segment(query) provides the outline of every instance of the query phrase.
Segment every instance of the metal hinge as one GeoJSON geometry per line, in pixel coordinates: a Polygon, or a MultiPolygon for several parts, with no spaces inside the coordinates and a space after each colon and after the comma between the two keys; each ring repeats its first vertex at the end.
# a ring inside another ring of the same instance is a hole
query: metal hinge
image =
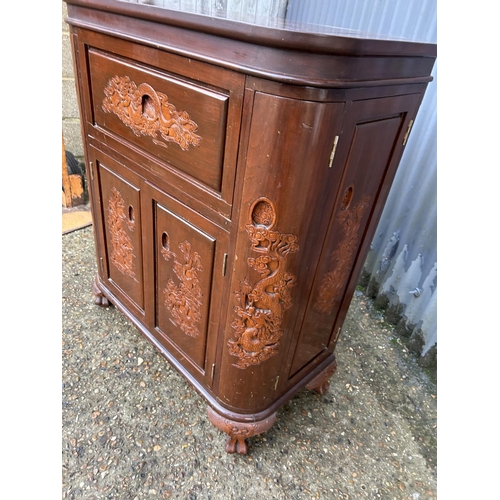
{"type": "Polygon", "coordinates": [[[214,379],[215,367],[217,366],[214,364],[212,364],[211,375],[211,381],[215,380],[214,379]]]}
{"type": "Polygon", "coordinates": [[[276,390],[278,385],[279,379],[280,378],[279,375],[278,375],[275,382],[274,387],[275,392],[276,390]]]}
{"type": "Polygon", "coordinates": [[[335,136],[332,150],[330,155],[329,164],[329,168],[331,168],[333,163],[334,158],[336,151],[337,146],[339,138],[338,134],[337,136],[335,136]]]}
{"type": "Polygon", "coordinates": [[[227,263],[228,255],[229,254],[225,253],[223,258],[222,275],[223,276],[227,275],[226,274],[227,263]]]}
{"type": "Polygon", "coordinates": [[[414,120],[410,120],[406,133],[403,140],[403,144],[401,145],[405,146],[407,142],[414,120]]]}
{"type": "Polygon", "coordinates": [[[93,163],[91,162],[89,162],[90,176],[90,177],[93,182],[93,163]]]}

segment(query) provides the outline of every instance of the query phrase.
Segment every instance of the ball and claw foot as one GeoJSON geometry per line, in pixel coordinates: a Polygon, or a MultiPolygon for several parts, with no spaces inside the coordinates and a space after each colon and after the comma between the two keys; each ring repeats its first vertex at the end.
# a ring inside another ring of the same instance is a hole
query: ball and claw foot
{"type": "Polygon", "coordinates": [[[225,449],[227,453],[231,453],[248,454],[248,448],[246,439],[266,431],[276,422],[276,413],[274,413],[267,418],[263,420],[255,422],[239,422],[228,419],[218,414],[210,406],[207,409],[208,418],[213,425],[228,435],[225,449]]]}
{"type": "Polygon", "coordinates": [[[335,372],[338,366],[335,359],[330,365],[306,385],[306,388],[314,391],[320,395],[324,395],[328,390],[330,385],[329,380],[335,372]]]}
{"type": "Polygon", "coordinates": [[[102,307],[109,307],[111,304],[106,296],[102,293],[98,287],[96,282],[97,278],[96,277],[93,283],[93,287],[94,303],[102,307]]]}

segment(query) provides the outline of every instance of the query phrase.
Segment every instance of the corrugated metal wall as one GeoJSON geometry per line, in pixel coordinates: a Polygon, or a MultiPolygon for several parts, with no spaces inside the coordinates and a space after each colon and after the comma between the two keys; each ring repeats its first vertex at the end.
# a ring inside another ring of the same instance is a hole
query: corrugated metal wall
{"type": "Polygon", "coordinates": [[[170,8],[217,17],[227,18],[238,21],[243,21],[252,23],[257,21],[264,26],[269,25],[276,25],[276,21],[285,17],[287,0],[128,0],[137,3],[142,3],[170,8]]]}
{"type": "MultiPolygon", "coordinates": [[[[400,333],[410,338],[410,346],[421,354],[421,364],[435,364],[437,345],[437,150],[437,124],[436,107],[437,63],[433,71],[434,81],[430,83],[417,117],[367,259],[361,284],[367,287],[367,293],[376,299],[376,303],[386,310],[386,317],[396,325],[400,333]]],[[[361,31],[380,37],[396,37],[416,41],[435,43],[437,38],[437,23],[436,0],[346,0],[342,1],[316,0],[289,0],[287,18],[294,21],[305,22],[361,31]]]]}

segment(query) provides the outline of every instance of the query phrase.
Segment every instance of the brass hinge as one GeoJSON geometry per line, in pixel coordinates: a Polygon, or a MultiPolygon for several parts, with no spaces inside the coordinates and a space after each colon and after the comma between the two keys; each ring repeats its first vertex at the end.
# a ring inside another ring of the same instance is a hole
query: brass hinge
{"type": "Polygon", "coordinates": [[[403,140],[403,144],[401,145],[405,146],[406,144],[414,121],[412,120],[410,120],[406,133],[403,140]]]}
{"type": "Polygon", "coordinates": [[[104,276],[104,268],[103,263],[103,259],[102,257],[99,259],[101,271],[103,276],[104,276]]]}
{"type": "Polygon", "coordinates": [[[335,136],[332,150],[330,155],[329,164],[329,168],[331,168],[333,163],[334,158],[336,151],[337,146],[339,138],[338,134],[337,136],[335,136]]]}
{"type": "Polygon", "coordinates": [[[229,254],[225,253],[223,258],[222,275],[223,276],[227,275],[226,274],[227,263],[228,255],[229,254]]]}
{"type": "Polygon", "coordinates": [[[275,382],[274,386],[274,390],[276,390],[278,385],[279,379],[280,378],[279,375],[278,375],[275,382]]]}
{"type": "Polygon", "coordinates": [[[90,177],[93,182],[93,163],[91,162],[89,162],[90,177]]]}
{"type": "Polygon", "coordinates": [[[214,379],[215,367],[217,366],[214,364],[212,364],[211,375],[211,381],[215,380],[214,379]]]}

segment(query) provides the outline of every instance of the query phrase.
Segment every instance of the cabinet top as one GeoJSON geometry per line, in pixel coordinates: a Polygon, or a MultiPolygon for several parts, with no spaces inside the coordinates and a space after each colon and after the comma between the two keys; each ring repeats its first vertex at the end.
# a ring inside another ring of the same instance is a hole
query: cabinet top
{"type": "Polygon", "coordinates": [[[250,41],[256,44],[313,50],[321,52],[352,53],[360,51],[366,54],[388,55],[397,53],[411,55],[436,56],[436,44],[415,42],[399,38],[381,37],[369,33],[332,26],[294,22],[281,17],[280,12],[268,17],[243,14],[229,10],[223,13],[223,17],[208,15],[203,3],[191,2],[182,2],[166,2],[167,7],[163,5],[165,0],[64,0],[68,4],[85,6],[98,10],[117,13],[141,19],[153,20],[159,23],[171,24],[231,38],[250,41]]]}
{"type": "Polygon", "coordinates": [[[436,44],[394,39],[376,38],[366,33],[330,26],[299,23],[290,21],[277,14],[264,18],[253,16],[249,19],[239,13],[235,15],[229,10],[221,17],[205,14],[200,2],[170,2],[166,0],[64,0],[68,5],[68,24],[94,30],[180,52],[185,54],[221,64],[248,73],[284,81],[320,86],[332,79],[328,75],[321,76],[319,67],[334,64],[338,82],[360,81],[370,74],[374,75],[373,80],[431,79],[429,76],[437,54],[436,44]],[[288,78],[285,71],[280,70],[277,58],[297,59],[297,53],[302,55],[301,66],[314,62],[309,57],[319,57],[317,74],[292,75],[288,78]],[[352,70],[360,66],[359,56],[374,60],[362,63],[377,69],[373,71],[366,68],[366,75],[361,74],[355,75],[352,70]],[[183,45],[180,32],[190,33],[192,38],[183,45]],[[349,70],[342,70],[342,59],[349,59],[349,70]],[[253,55],[244,60],[252,45],[253,55]],[[237,54],[242,54],[240,65],[236,60],[237,54]],[[382,67],[390,68],[386,75],[382,67]]]}

